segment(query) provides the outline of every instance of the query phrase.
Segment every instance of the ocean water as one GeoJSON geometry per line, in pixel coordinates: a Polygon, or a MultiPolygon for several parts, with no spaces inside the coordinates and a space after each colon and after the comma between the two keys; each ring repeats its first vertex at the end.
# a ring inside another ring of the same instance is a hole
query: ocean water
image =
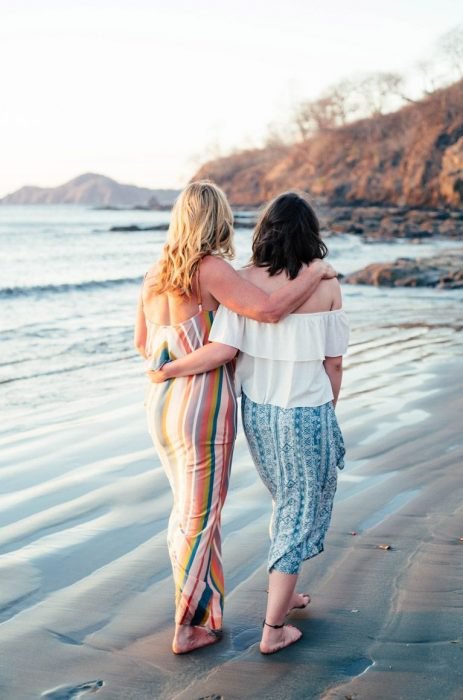
{"type": "MultiPolygon", "coordinates": [[[[135,386],[144,387],[143,363],[134,351],[132,341],[135,308],[143,274],[160,252],[166,236],[166,231],[110,232],[112,225],[146,225],[168,223],[169,212],[100,211],[74,206],[2,206],[0,210],[0,409],[7,420],[17,421],[21,415],[40,422],[40,411],[79,400],[93,400],[135,386]]],[[[463,294],[459,291],[420,289],[380,289],[345,285],[344,304],[351,318],[353,346],[362,347],[374,342],[375,352],[395,334],[419,334],[423,348],[432,346],[444,355],[459,347],[463,294]]],[[[428,241],[418,245],[404,242],[364,244],[360,236],[334,235],[326,238],[332,263],[341,273],[348,273],[371,262],[391,260],[401,256],[428,256],[442,248],[458,246],[454,241],[428,241]]],[[[250,250],[251,230],[236,228],[237,265],[246,262],[250,250]]]]}

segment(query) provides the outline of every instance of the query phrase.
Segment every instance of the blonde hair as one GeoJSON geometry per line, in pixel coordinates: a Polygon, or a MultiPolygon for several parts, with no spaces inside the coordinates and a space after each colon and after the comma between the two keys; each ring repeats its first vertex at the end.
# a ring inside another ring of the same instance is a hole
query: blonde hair
{"type": "Polygon", "coordinates": [[[234,254],[233,239],[233,215],[225,194],[220,188],[208,181],[197,181],[189,184],[180,194],[173,207],[167,241],[164,247],[155,282],[151,287],[152,291],[159,294],[164,293],[191,296],[193,288],[193,281],[201,259],[207,255],[218,255],[225,258],[232,258],[234,254]]]}

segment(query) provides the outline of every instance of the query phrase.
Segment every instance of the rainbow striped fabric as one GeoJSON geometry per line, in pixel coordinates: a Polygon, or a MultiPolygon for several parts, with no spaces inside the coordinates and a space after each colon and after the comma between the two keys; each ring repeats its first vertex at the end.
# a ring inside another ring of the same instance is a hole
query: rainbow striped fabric
{"type": "MultiPolygon", "coordinates": [[[[193,376],[175,378],[161,384],[150,384],[146,398],[148,428],[172,488],[174,501],[168,529],[168,544],[176,591],[176,611],[175,620],[177,624],[206,625],[217,631],[222,627],[224,584],[221,550],[221,511],[226,497],[236,432],[237,408],[234,387],[234,362],[208,372],[193,376]]],[[[155,365],[184,356],[207,343],[215,311],[200,310],[195,316],[177,325],[163,326],[148,321],[147,352],[155,365]]]]}

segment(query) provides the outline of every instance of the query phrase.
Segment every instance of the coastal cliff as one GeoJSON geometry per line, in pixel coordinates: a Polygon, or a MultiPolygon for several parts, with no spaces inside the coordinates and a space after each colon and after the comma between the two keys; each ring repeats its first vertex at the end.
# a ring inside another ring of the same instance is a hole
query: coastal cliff
{"type": "Polygon", "coordinates": [[[275,146],[245,151],[211,161],[203,165],[192,179],[209,178],[224,188],[233,205],[243,207],[259,205],[286,189],[302,189],[332,205],[348,205],[371,204],[407,207],[460,208],[463,204],[463,79],[448,87],[437,91],[422,100],[408,105],[396,112],[376,116],[333,129],[322,131],[302,142],[287,146],[275,146]]]}

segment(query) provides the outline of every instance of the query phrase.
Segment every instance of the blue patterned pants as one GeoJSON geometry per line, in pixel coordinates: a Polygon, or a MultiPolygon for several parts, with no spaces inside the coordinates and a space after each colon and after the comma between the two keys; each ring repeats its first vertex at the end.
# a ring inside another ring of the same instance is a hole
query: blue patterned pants
{"type": "Polygon", "coordinates": [[[268,560],[268,571],[275,570],[289,574],[298,574],[303,561],[323,551],[325,536],[330,523],[333,501],[337,485],[337,469],[343,469],[345,451],[343,439],[337,420],[332,401],[317,407],[302,407],[287,409],[267,404],[255,403],[242,394],[242,416],[244,429],[253,460],[260,476],[272,496],[273,502],[273,513],[270,529],[271,543],[268,560]]]}

